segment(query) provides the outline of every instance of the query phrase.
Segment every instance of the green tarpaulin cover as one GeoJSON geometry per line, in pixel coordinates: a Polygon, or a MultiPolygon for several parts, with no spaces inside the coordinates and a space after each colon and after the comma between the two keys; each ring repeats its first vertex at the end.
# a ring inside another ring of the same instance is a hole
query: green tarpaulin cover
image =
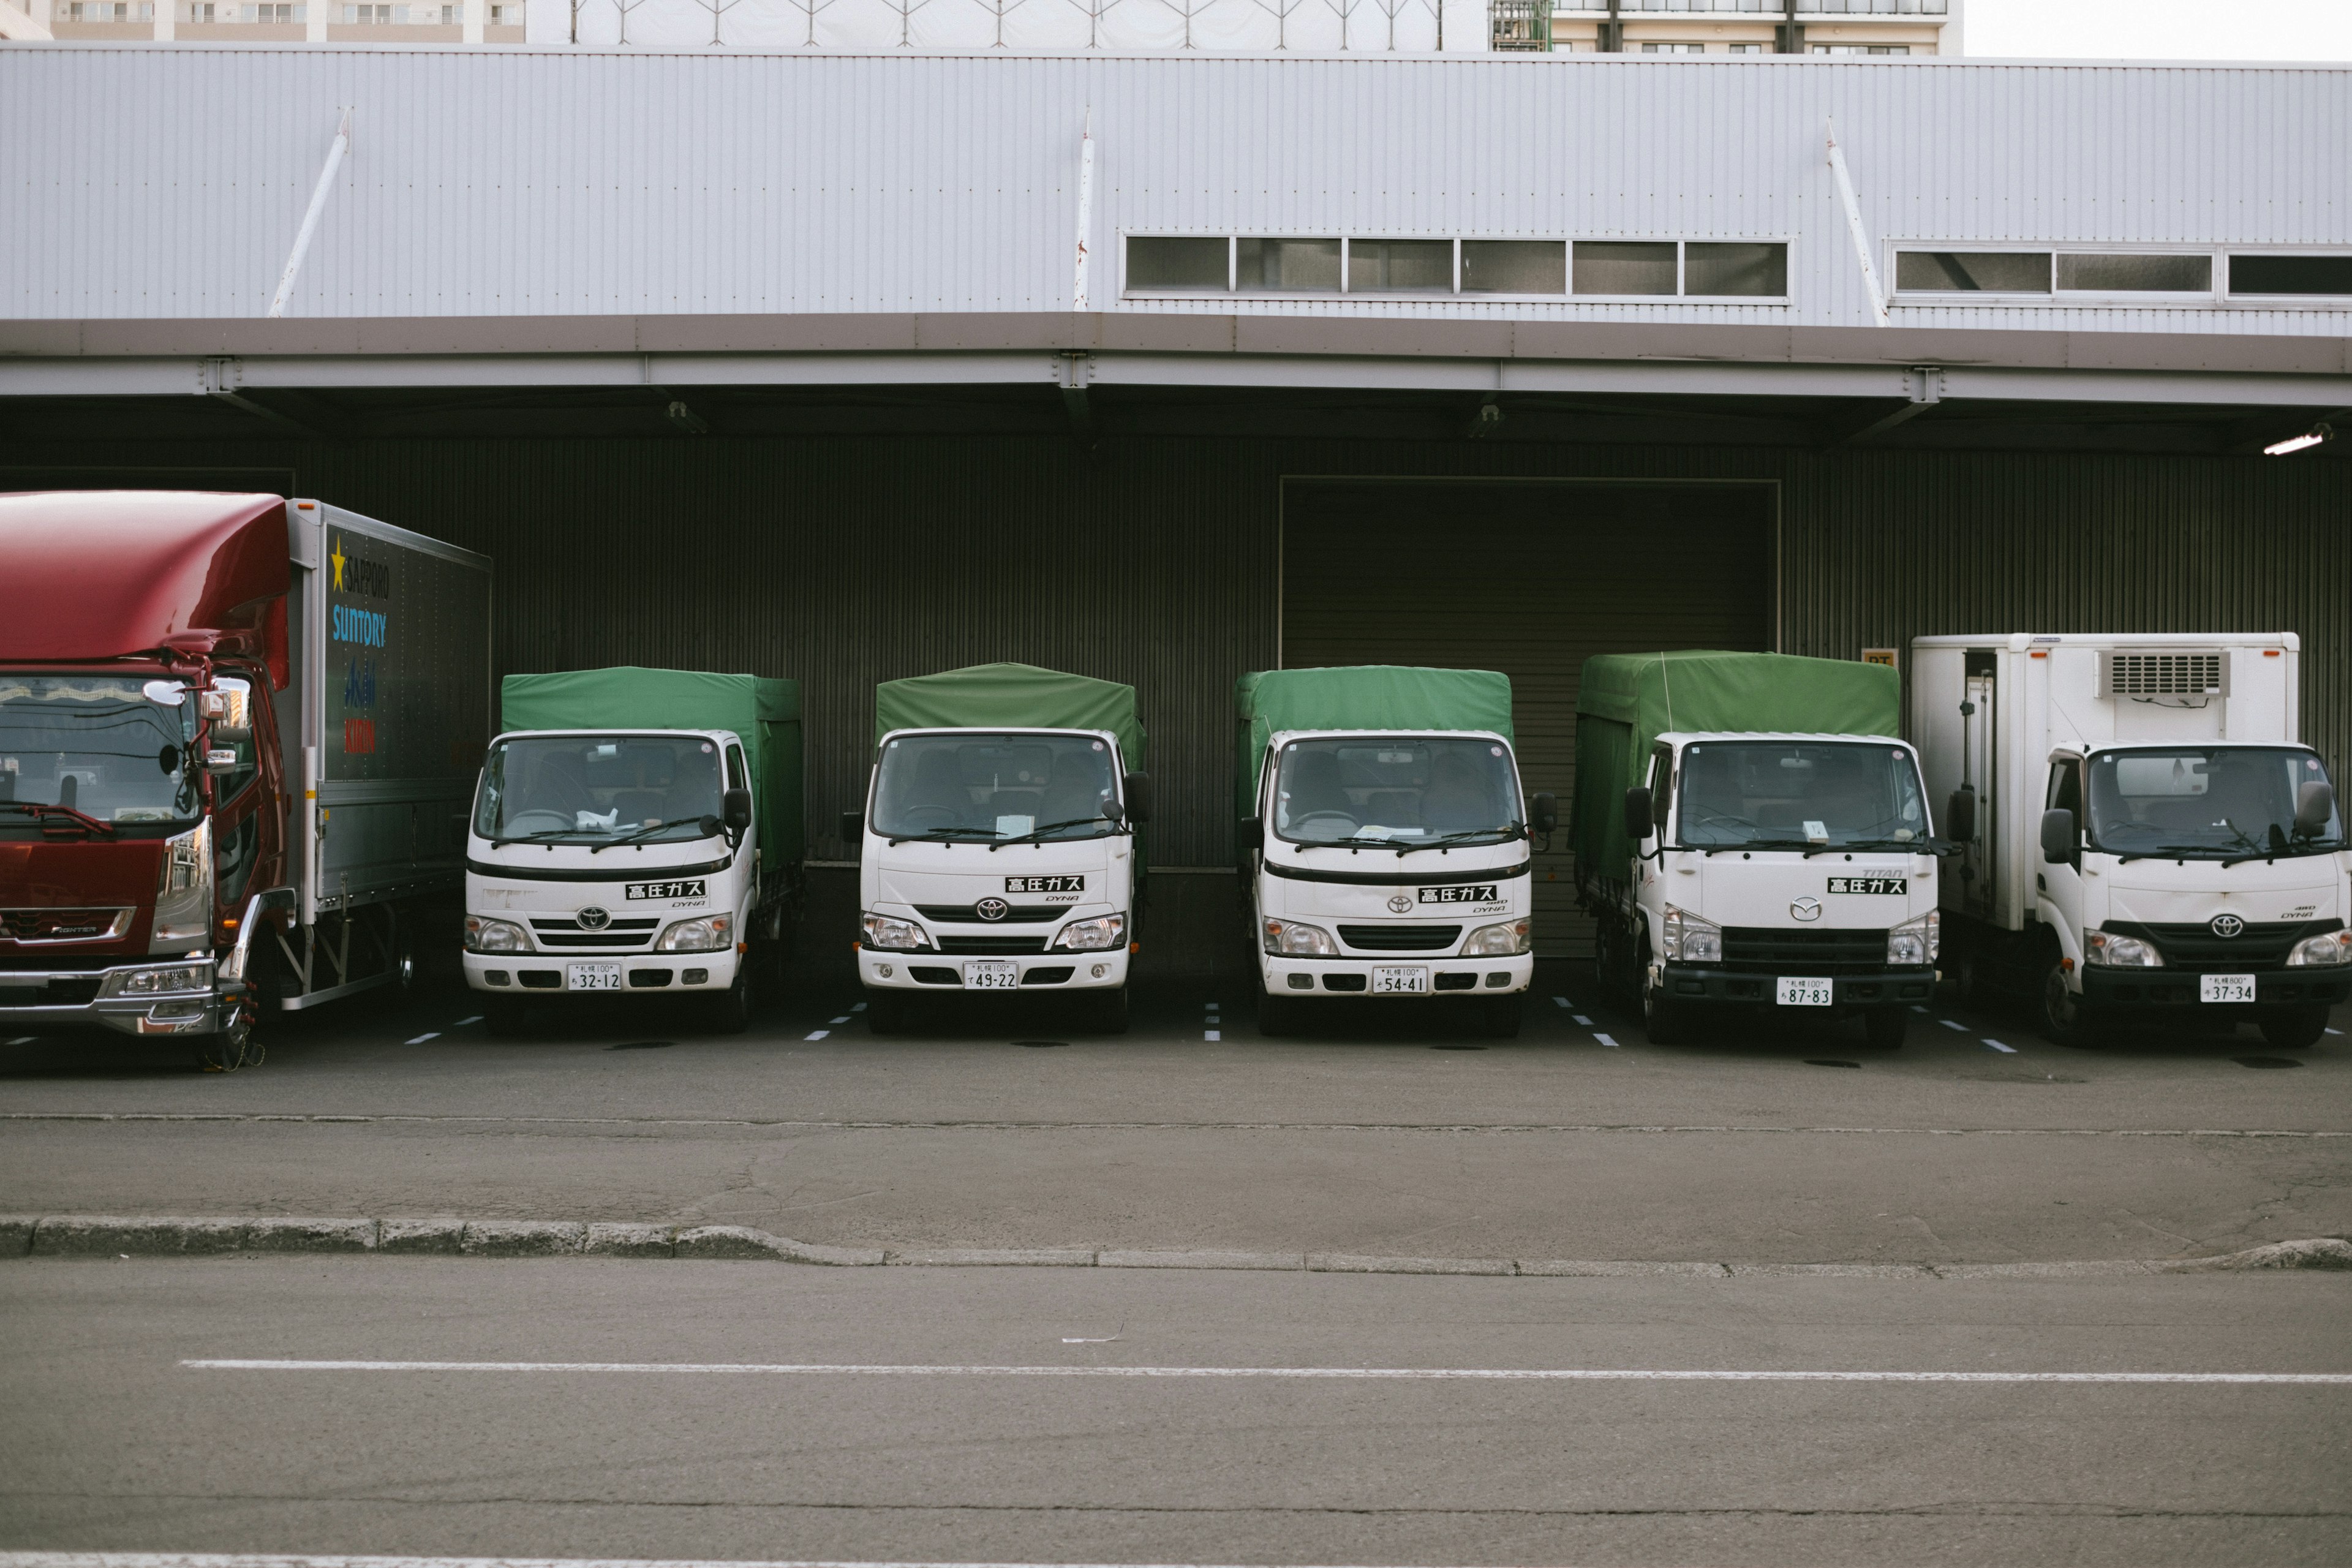
{"type": "Polygon", "coordinates": [[[1664,732],[1790,732],[1899,736],[1901,721],[1900,679],[1893,667],[1794,656],[1700,650],[1596,656],[1582,666],[1578,705],[1576,784],[1570,826],[1580,883],[1623,880],[1636,847],[1623,831],[1624,790],[1646,782],[1652,743],[1664,732]]]}
{"type": "Polygon", "coordinates": [[[1018,663],[996,663],[880,683],[876,691],[876,742],[898,730],[952,728],[1067,729],[1108,731],[1117,739],[1127,771],[1145,772],[1146,736],[1138,714],[1134,687],[1018,663]]]}
{"type": "Polygon", "coordinates": [[[756,820],[764,864],[771,872],[798,867],[804,855],[803,808],[803,741],[799,683],[787,679],[614,666],[604,669],[506,676],[502,684],[500,728],[507,731],[538,730],[716,730],[731,731],[742,741],[752,782],[756,820]]]}
{"type": "Polygon", "coordinates": [[[1314,730],[1480,731],[1513,737],[1510,686],[1507,676],[1492,671],[1410,667],[1368,666],[1254,672],[1236,681],[1236,816],[1255,816],[1257,780],[1269,737],[1278,731],[1314,730]]]}

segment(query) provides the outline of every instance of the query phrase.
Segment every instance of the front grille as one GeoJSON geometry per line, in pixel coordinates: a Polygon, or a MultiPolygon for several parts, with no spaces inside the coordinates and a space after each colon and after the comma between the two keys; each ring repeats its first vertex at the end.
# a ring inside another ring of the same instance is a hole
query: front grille
{"type": "Polygon", "coordinates": [[[2203,922],[2108,922],[2104,929],[2114,933],[2139,937],[2155,942],[2168,968],[2190,973],[2237,973],[2281,968],[2293,947],[2305,937],[2339,929],[2340,921],[2330,920],[2309,922],[2249,922],[2236,938],[2221,938],[2203,922]]]}
{"type": "Polygon", "coordinates": [[[623,949],[641,947],[651,940],[651,933],[646,931],[584,933],[577,932],[542,932],[536,934],[536,940],[541,947],[551,950],[574,949],[623,949]]]}
{"type": "Polygon", "coordinates": [[[1887,935],[1885,930],[1743,928],[1733,927],[1723,930],[1724,968],[1729,972],[1811,976],[1874,973],[1885,969],[1887,935]]]}
{"type": "Polygon", "coordinates": [[[1459,940],[1461,925],[1400,924],[1396,925],[1342,925],[1337,927],[1339,939],[1347,947],[1368,952],[1435,952],[1449,949],[1459,940]]]}
{"type": "Polygon", "coordinates": [[[1021,977],[1022,985],[1038,985],[1059,984],[1067,982],[1074,973],[1074,966],[1038,966],[1026,971],[1021,977]]]}
{"type": "Polygon", "coordinates": [[[94,977],[87,979],[54,980],[45,986],[11,986],[0,982],[0,1006],[23,1007],[86,1005],[96,998],[101,981],[94,977]]]}
{"type": "Polygon", "coordinates": [[[1007,936],[961,936],[943,935],[936,938],[937,948],[941,953],[963,955],[1013,955],[1039,953],[1045,952],[1046,939],[1043,936],[1027,937],[1007,936]]]}
{"type": "MultiPolygon", "coordinates": [[[[1067,912],[1067,907],[1012,905],[997,921],[983,922],[993,924],[1033,923],[1055,920],[1067,912]]],[[[917,912],[925,919],[941,922],[982,922],[982,919],[974,905],[915,906],[917,912]]]]}
{"type": "MultiPolygon", "coordinates": [[[[604,931],[651,931],[658,922],[656,918],[631,919],[614,918],[597,930],[604,931]]],[[[530,923],[534,931],[545,932],[576,931],[587,929],[581,926],[576,918],[533,919],[530,923]]]]}
{"type": "Polygon", "coordinates": [[[628,976],[628,984],[634,988],[656,988],[668,986],[673,977],[673,971],[667,969],[648,969],[641,968],[631,972],[628,976]]]}
{"type": "Polygon", "coordinates": [[[910,966],[908,970],[908,975],[921,984],[931,985],[961,985],[961,976],[954,969],[940,966],[910,966]]]}
{"type": "Polygon", "coordinates": [[[66,942],[100,940],[114,932],[117,921],[130,912],[117,908],[85,909],[60,909],[40,908],[0,910],[0,935],[19,942],[66,942]]]}

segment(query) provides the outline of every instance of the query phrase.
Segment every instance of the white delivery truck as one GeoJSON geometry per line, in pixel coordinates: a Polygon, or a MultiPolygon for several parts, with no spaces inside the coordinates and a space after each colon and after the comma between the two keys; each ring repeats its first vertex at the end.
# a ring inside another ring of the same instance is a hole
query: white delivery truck
{"type": "Polygon", "coordinates": [[[2252,1022],[2281,1049],[2310,1046],[2352,986],[2345,828],[2325,759],[2297,742],[2299,641],[2294,634],[2018,635],[1918,637],[1912,646],[1912,731],[1962,855],[1942,891],[1949,964],[1967,992],[1984,987],[2039,994],[2048,1033],[2062,1043],[2086,1040],[2126,1016],[2252,1022]]]}
{"type": "Polygon", "coordinates": [[[1263,1034],[1288,1035],[1348,999],[1423,1005],[1492,1037],[1516,1037],[1533,966],[1530,832],[1549,833],[1557,813],[1551,795],[1523,796],[1512,742],[1508,678],[1490,671],[1378,666],[1256,672],[1237,681],[1238,867],[1248,943],[1259,973],[1258,1018],[1263,1034]]]}
{"type": "Polygon", "coordinates": [[[1903,1043],[1910,1007],[1933,996],[1938,941],[1937,857],[1916,754],[1900,738],[1900,678],[1887,666],[1780,655],[1696,650],[1598,657],[1586,662],[1580,685],[1575,838],[1580,902],[1597,920],[1596,972],[1606,988],[1640,1000],[1653,1043],[1679,1043],[1712,1016],[1759,1010],[1831,1018],[1860,1016],[1871,1045],[1888,1049],[1903,1043]]]}
{"type": "Polygon", "coordinates": [[[1127,1028],[1129,963],[1140,947],[1136,922],[1143,870],[1138,829],[1150,819],[1150,780],[1139,770],[1146,742],[1130,686],[1017,664],[999,663],[884,683],[877,690],[877,752],[864,811],[843,814],[842,836],[859,846],[861,931],[856,943],[870,1030],[884,1035],[905,1028],[910,1004],[924,999],[1065,995],[1081,1003],[1093,1027],[1116,1034],[1127,1028]]]}
{"type": "Polygon", "coordinates": [[[727,1033],[747,1026],[756,975],[777,975],[803,894],[800,720],[797,682],[770,677],[627,668],[507,677],[501,695],[503,731],[491,742],[479,783],[467,859],[464,970],[496,1033],[518,1030],[531,1001],[560,996],[678,998],[727,1033]]]}

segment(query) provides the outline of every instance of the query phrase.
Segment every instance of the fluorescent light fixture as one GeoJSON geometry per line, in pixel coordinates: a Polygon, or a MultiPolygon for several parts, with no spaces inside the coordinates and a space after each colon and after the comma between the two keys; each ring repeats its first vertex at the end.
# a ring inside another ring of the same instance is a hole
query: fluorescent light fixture
{"type": "Polygon", "coordinates": [[[2264,455],[2275,457],[2288,455],[2323,444],[2333,438],[2334,433],[2332,426],[2324,422],[2314,426],[2307,432],[2273,444],[2263,448],[2264,455]]]}

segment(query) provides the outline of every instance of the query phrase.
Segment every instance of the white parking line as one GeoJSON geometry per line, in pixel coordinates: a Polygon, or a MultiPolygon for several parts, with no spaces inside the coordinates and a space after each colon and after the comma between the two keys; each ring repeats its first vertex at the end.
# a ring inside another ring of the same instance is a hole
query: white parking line
{"type": "Polygon", "coordinates": [[[2016,1048],[1989,1037],[1982,1037],[1982,1043],[1992,1050],[2005,1054],[2018,1054],[2016,1048]]]}
{"type": "Polygon", "coordinates": [[[38,1037],[25,1036],[9,1039],[6,1044],[13,1046],[33,1043],[38,1037]]]}
{"type": "Polygon", "coordinates": [[[1220,1029],[1207,1029],[1203,1035],[1204,1040],[1210,1042],[1221,1042],[1222,1036],[1220,1029]]]}
{"type": "Polygon", "coordinates": [[[1960,1032],[1965,1032],[1966,1026],[1951,1019],[1942,1019],[1938,1021],[1946,1027],[1960,1032]]]}
{"type": "Polygon", "coordinates": [[[1553,999],[1557,1005],[1563,1009],[1569,1009],[1572,1006],[1570,999],[1563,995],[1555,995],[1553,999]]]}
{"type": "MultiPolygon", "coordinates": [[[[2324,1031],[2329,1035],[2342,1037],[2345,1032],[2332,1027],[2328,1027],[2324,1031]]],[[[20,1042],[11,1042],[14,1043],[22,1043],[20,1042]]]]}
{"type": "Polygon", "coordinates": [[[440,1037],[439,1032],[429,1032],[404,1042],[408,1045],[418,1045],[440,1037]]]}
{"type": "Polygon", "coordinates": [[[831,1019],[830,1023],[835,1026],[844,1025],[851,1021],[850,1016],[843,1016],[831,1019]]]}
{"type": "Polygon", "coordinates": [[[825,1029],[819,1029],[803,1037],[809,1041],[814,1041],[821,1040],[828,1037],[830,1031],[825,1029]]]}
{"type": "MultiPolygon", "coordinates": [[[[714,1568],[713,1560],[594,1560],[303,1555],[286,1553],[250,1554],[32,1552],[0,1552],[0,1568],[714,1568]]],[[[984,1563],[940,1562],[894,1563],[811,1560],[749,1562],[728,1560],[722,1568],[1140,1568],[1137,1565],[1024,1563],[1015,1560],[984,1563]]],[[[1182,1565],[1153,1565],[1157,1568],[1179,1568],[1182,1565]]]]}
{"type": "Polygon", "coordinates": [[[1591,1017],[1581,1015],[1572,1015],[1574,1022],[1580,1026],[1591,1028],[1592,1022],[1591,1017]]]}
{"type": "Polygon", "coordinates": [[[1606,1033],[1596,1033],[1594,1038],[1602,1046],[1609,1048],[1621,1048],[1618,1044],[1606,1033]]]}
{"type": "Polygon", "coordinates": [[[866,1010],[866,1004],[861,1001],[851,1007],[850,1012],[856,1013],[866,1010]]]}
{"type": "Polygon", "coordinates": [[[480,1023],[484,1020],[482,1016],[473,1016],[457,1021],[452,1027],[463,1027],[480,1023]]]}
{"type": "Polygon", "coordinates": [[[1929,1014],[1930,1008],[1921,1005],[1913,1005],[1911,1011],[1917,1014],[1924,1015],[1929,1014]]]}
{"type": "Polygon", "coordinates": [[[178,1364],[188,1370],[263,1372],[754,1375],[1179,1379],[1525,1382],[1656,1382],[2234,1384],[2352,1385],[2352,1373],[1922,1371],[1876,1370],[1382,1367],[1159,1366],[977,1364],[620,1363],[187,1359],[178,1364]]]}

